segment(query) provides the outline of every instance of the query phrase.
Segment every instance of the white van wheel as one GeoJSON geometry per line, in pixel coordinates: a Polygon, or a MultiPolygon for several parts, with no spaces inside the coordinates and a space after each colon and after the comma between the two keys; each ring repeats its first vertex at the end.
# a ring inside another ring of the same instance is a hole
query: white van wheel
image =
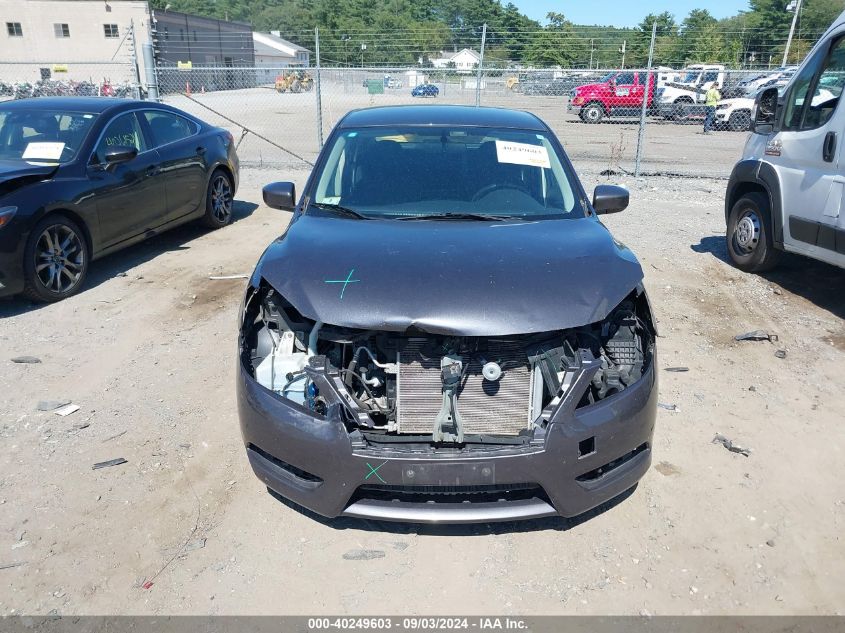
{"type": "Polygon", "coordinates": [[[747,272],[760,272],[776,267],[782,253],[774,247],[769,202],[767,196],[758,192],[751,192],[740,198],[734,205],[729,214],[726,237],[728,254],[736,267],[747,272]]]}

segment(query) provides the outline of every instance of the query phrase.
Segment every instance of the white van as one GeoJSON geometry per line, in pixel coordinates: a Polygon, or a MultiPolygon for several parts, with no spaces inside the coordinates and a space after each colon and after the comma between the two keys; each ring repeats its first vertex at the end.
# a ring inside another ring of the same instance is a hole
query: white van
{"type": "Polygon", "coordinates": [[[744,150],[743,158],[735,165],[727,188],[725,204],[727,248],[730,258],[738,268],[751,272],[765,271],[776,265],[783,251],[797,253],[845,268],[845,115],[845,107],[839,103],[845,81],[845,13],[843,13],[818,42],[779,96],[777,87],[766,88],[757,96],[752,112],[752,130],[744,150]]]}

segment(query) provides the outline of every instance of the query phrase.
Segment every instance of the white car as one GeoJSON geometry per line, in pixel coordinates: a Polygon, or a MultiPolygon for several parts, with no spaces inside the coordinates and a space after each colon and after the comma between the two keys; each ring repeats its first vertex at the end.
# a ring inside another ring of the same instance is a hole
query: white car
{"type": "MultiPolygon", "coordinates": [[[[751,127],[751,113],[755,101],[754,97],[749,96],[721,100],[717,103],[715,117],[715,126],[719,129],[725,129],[733,131],[749,131],[751,127]]],[[[835,97],[832,91],[825,88],[817,88],[812,101],[812,105],[816,106],[835,97]]],[[[776,87],[782,94],[785,84],[776,83],[768,87],[776,87]]]]}
{"type": "Polygon", "coordinates": [[[733,131],[749,131],[751,124],[751,113],[754,103],[754,99],[749,97],[723,99],[717,103],[715,117],[715,127],[718,129],[725,129],[733,131]]]}

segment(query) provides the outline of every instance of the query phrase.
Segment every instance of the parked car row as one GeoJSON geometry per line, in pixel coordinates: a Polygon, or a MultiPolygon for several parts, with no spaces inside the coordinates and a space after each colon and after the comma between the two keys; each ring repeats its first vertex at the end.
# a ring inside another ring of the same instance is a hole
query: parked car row
{"type": "Polygon", "coordinates": [[[679,72],[666,68],[656,68],[648,79],[645,71],[613,71],[595,82],[578,86],[569,92],[568,111],[578,114],[585,123],[597,123],[611,117],[623,117],[640,116],[644,102],[649,115],[680,123],[703,120],[706,114],[704,101],[707,92],[713,85],[720,90],[723,98],[717,105],[716,127],[736,131],[747,131],[750,125],[751,107],[756,91],[769,86],[784,86],[795,71],[795,67],[787,67],[732,83],[724,66],[719,64],[691,64],[679,72]]]}

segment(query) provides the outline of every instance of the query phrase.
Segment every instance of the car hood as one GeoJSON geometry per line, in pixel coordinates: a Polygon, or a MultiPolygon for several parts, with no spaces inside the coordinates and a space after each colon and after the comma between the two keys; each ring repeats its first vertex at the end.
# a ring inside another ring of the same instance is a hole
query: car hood
{"type": "Polygon", "coordinates": [[[722,106],[722,105],[739,107],[740,106],[745,106],[750,108],[754,104],[754,100],[752,99],[741,97],[734,98],[724,99],[718,101],[717,105],[722,106]]]}
{"type": "Polygon", "coordinates": [[[28,180],[32,177],[46,177],[52,175],[59,166],[56,164],[47,164],[31,163],[20,160],[0,160],[0,184],[7,183],[16,179],[25,178],[28,180]]]}
{"type": "Polygon", "coordinates": [[[263,277],[305,317],[338,326],[389,331],[422,331],[438,335],[493,336],[559,330],[600,321],[642,281],[642,268],[631,251],[613,239],[606,227],[592,219],[500,222],[360,220],[303,215],[266,250],[253,276],[253,286],[263,277]]]}

